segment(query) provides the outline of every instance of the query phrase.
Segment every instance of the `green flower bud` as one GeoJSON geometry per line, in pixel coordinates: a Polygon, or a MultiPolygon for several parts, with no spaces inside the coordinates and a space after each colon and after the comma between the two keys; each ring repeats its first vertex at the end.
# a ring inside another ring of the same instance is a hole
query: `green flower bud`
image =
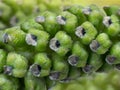
{"type": "Polygon", "coordinates": [[[12,52],[8,53],[8,54],[6,62],[6,65],[4,67],[4,73],[8,75],[12,75],[12,76],[20,78],[24,77],[27,71],[28,66],[28,62],[25,57],[22,56],[14,52],[12,52]]]}
{"type": "Polygon", "coordinates": [[[69,56],[68,59],[69,64],[76,67],[84,67],[86,65],[88,56],[88,53],[85,48],[81,43],[77,42],[75,42],[72,48],[72,55],[69,56]]]}
{"type": "Polygon", "coordinates": [[[94,39],[97,34],[97,30],[96,29],[90,22],[87,21],[85,22],[80,26],[77,27],[75,32],[76,36],[80,38],[81,42],[84,44],[88,44],[94,39]]]}
{"type": "Polygon", "coordinates": [[[25,38],[26,34],[18,27],[11,27],[13,28],[9,28],[4,31],[3,37],[3,41],[6,45],[7,44],[17,47],[18,45],[18,47],[26,45],[25,38]]]}
{"type": "Polygon", "coordinates": [[[89,7],[84,7],[82,10],[83,14],[87,16],[88,15],[92,12],[92,9],[89,7]]]}
{"type": "Polygon", "coordinates": [[[78,20],[78,24],[81,24],[87,20],[87,19],[84,14],[82,10],[84,8],[82,6],[78,5],[74,5],[70,7],[66,10],[68,11],[76,16],[78,20]]]}
{"type": "Polygon", "coordinates": [[[103,23],[102,25],[103,16],[105,16],[105,15],[101,9],[97,6],[93,4],[87,7],[83,8],[83,13],[87,16],[85,17],[89,20],[88,21],[92,23],[99,32],[103,29],[103,23]]]}
{"type": "Polygon", "coordinates": [[[2,49],[0,49],[0,72],[3,71],[3,67],[5,64],[6,60],[6,56],[7,56],[5,51],[2,49]]]}
{"type": "Polygon", "coordinates": [[[0,89],[3,90],[18,90],[19,86],[18,79],[11,77],[9,77],[3,74],[0,74],[0,89]]]}
{"type": "Polygon", "coordinates": [[[10,22],[10,26],[14,26],[18,25],[24,21],[25,21],[26,17],[24,13],[22,11],[18,11],[13,15],[11,16],[10,20],[9,24],[10,22]]]}
{"type": "Polygon", "coordinates": [[[113,36],[115,36],[119,34],[120,33],[120,29],[119,18],[118,20],[117,16],[113,15],[109,16],[105,16],[103,20],[103,24],[105,25],[105,31],[108,35],[113,36]]]}
{"type": "Polygon", "coordinates": [[[92,40],[92,41],[89,46],[90,46],[90,48],[92,51],[97,53],[98,54],[103,54],[107,52],[110,47],[112,43],[107,34],[106,33],[102,33],[98,35],[95,40],[92,40]]]}
{"type": "Polygon", "coordinates": [[[46,53],[39,53],[35,55],[34,59],[34,63],[30,66],[29,70],[32,74],[33,76],[37,77],[41,77],[48,76],[50,72],[51,66],[51,61],[48,57],[46,53]]]}
{"type": "Polygon", "coordinates": [[[63,30],[67,32],[68,34],[73,35],[75,31],[76,25],[77,27],[77,21],[78,23],[77,18],[77,17],[69,12],[67,11],[62,12],[60,15],[59,15],[56,17],[57,23],[61,25],[62,29],[63,30]]]}
{"type": "Polygon", "coordinates": [[[88,21],[92,23],[97,30],[99,30],[99,33],[103,28],[103,23],[102,25],[103,17],[104,16],[101,11],[93,10],[88,17],[88,21]]]}
{"type": "Polygon", "coordinates": [[[60,25],[56,22],[56,14],[55,14],[51,12],[47,11],[43,13],[42,14],[42,15],[36,17],[35,19],[37,23],[42,24],[45,30],[52,36],[54,36],[59,29],[60,29],[60,25]]]}
{"type": "Polygon", "coordinates": [[[85,67],[83,67],[83,71],[86,73],[91,73],[92,71],[92,73],[98,70],[103,64],[102,57],[99,55],[95,53],[91,53],[91,54],[85,67]]]}
{"type": "Polygon", "coordinates": [[[38,24],[34,19],[31,19],[27,20],[24,22],[20,24],[22,25],[20,25],[22,30],[26,32],[30,31],[28,30],[32,28],[34,29],[43,30],[43,29],[42,25],[38,24]]]}
{"type": "Polygon", "coordinates": [[[26,38],[25,39],[27,44],[34,47],[31,48],[34,48],[35,51],[41,51],[39,52],[44,51],[46,50],[49,39],[49,34],[47,32],[38,30],[36,29],[30,29],[26,35],[26,38]]]}
{"type": "Polygon", "coordinates": [[[110,53],[106,56],[106,59],[105,59],[108,64],[116,64],[120,63],[120,54],[119,56],[120,50],[120,42],[115,43],[110,49],[110,53]]]}
{"type": "Polygon", "coordinates": [[[46,81],[42,78],[34,77],[29,71],[25,77],[24,76],[25,89],[26,90],[47,90],[45,82],[46,81]]]}
{"type": "Polygon", "coordinates": [[[52,80],[62,80],[66,78],[68,74],[69,70],[69,66],[67,62],[66,63],[65,58],[60,56],[55,53],[53,53],[52,58],[52,66],[53,64],[52,69],[50,73],[49,78],[52,80]]]}
{"type": "Polygon", "coordinates": [[[49,45],[50,49],[51,49],[57,53],[61,56],[63,56],[70,50],[72,46],[72,42],[71,37],[67,35],[64,31],[60,31],[56,33],[55,37],[51,39],[49,45]]]}

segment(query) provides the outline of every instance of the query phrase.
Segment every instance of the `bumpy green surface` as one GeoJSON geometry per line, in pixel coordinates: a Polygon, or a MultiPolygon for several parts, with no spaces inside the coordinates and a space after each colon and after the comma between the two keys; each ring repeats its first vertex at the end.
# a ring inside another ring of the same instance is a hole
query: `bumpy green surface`
{"type": "Polygon", "coordinates": [[[67,8],[62,11],[55,11],[53,12],[49,11],[45,11],[41,13],[37,12],[33,14],[35,15],[30,14],[34,11],[33,7],[38,3],[30,1],[28,4],[25,0],[22,4],[16,5],[16,0],[12,2],[8,0],[3,0],[4,3],[0,2],[0,30],[1,28],[0,35],[0,74],[0,90],[119,90],[120,86],[119,76],[120,74],[120,38],[120,10],[118,6],[114,6],[104,7],[104,10],[100,9],[95,5],[91,5],[84,7],[78,5],[74,5],[67,8]],[[24,21],[25,16],[28,15],[28,20],[24,21]],[[15,27],[7,28],[6,25],[11,26],[15,27]],[[11,13],[14,12],[15,18],[11,13]],[[28,7],[28,10],[24,9],[28,7]],[[10,10],[13,9],[13,11],[10,10]]]}

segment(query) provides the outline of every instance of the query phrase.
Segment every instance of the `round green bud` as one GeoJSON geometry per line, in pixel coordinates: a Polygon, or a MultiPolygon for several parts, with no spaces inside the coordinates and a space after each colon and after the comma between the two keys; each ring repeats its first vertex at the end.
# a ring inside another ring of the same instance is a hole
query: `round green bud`
{"type": "Polygon", "coordinates": [[[89,46],[90,46],[90,48],[92,51],[97,53],[98,54],[102,54],[106,53],[111,46],[112,44],[111,40],[110,40],[108,35],[105,33],[101,33],[95,38],[97,39],[93,40],[92,41],[89,46]]]}
{"type": "Polygon", "coordinates": [[[51,66],[51,61],[47,55],[46,53],[39,53],[35,55],[34,59],[34,63],[30,66],[29,70],[32,74],[33,76],[37,77],[41,77],[48,76],[50,72],[51,66]]]}
{"type": "Polygon", "coordinates": [[[24,77],[27,71],[28,67],[28,63],[27,59],[19,54],[18,54],[14,52],[12,52],[8,53],[8,54],[6,62],[6,65],[4,65],[4,73],[8,75],[11,75],[15,77],[20,78],[24,77]]]}
{"type": "Polygon", "coordinates": [[[50,49],[51,49],[57,53],[61,56],[63,56],[71,49],[72,45],[72,40],[70,36],[65,33],[67,32],[61,31],[60,31],[56,33],[55,37],[51,39],[49,45],[50,49]]]}
{"type": "Polygon", "coordinates": [[[75,33],[77,37],[79,37],[82,43],[87,45],[95,38],[97,34],[97,30],[96,29],[90,22],[87,21],[85,22],[80,26],[77,27],[75,33]]]}

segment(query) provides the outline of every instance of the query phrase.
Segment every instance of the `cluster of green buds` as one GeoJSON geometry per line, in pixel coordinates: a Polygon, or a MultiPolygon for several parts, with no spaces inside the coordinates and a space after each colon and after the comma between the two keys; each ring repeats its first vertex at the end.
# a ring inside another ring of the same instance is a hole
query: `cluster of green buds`
{"type": "MultiPolygon", "coordinates": [[[[117,70],[118,73],[120,69],[120,39],[120,7],[108,6],[110,7],[104,7],[105,11],[102,10],[95,5],[91,5],[87,7],[83,7],[78,5],[74,5],[65,9],[61,12],[57,13],[48,11],[45,11],[36,16],[30,18],[19,25],[10,28],[2,29],[0,32],[0,57],[1,55],[0,61],[0,90],[9,90],[3,86],[5,79],[8,83],[5,84],[9,86],[5,86],[11,88],[10,90],[18,90],[18,88],[22,88],[22,90],[71,90],[75,89],[88,90],[97,90],[97,86],[101,86],[104,84],[96,85],[100,79],[97,77],[102,77],[102,79],[108,79],[105,73],[111,71],[117,70]],[[89,75],[89,76],[94,77],[94,73],[96,75],[95,79],[90,81],[86,81],[85,77],[89,75]],[[78,79],[79,78],[82,80],[77,82],[76,84],[74,80],[78,79]],[[67,86],[60,87],[62,82],[67,86]],[[14,87],[10,84],[17,82],[14,87]],[[23,83],[23,86],[19,85],[19,81],[23,83]],[[97,72],[105,72],[103,73],[97,75],[97,72]],[[83,84],[87,85],[84,87],[81,85],[83,84]],[[10,82],[11,79],[14,82],[10,82]],[[94,84],[90,83],[94,81],[94,84]],[[55,85],[58,88],[54,88],[55,85]],[[68,84],[71,83],[71,86],[68,84]],[[87,87],[91,87],[88,89],[87,87]],[[66,89],[62,88],[65,87],[66,89]]],[[[113,88],[119,88],[118,84],[117,86],[113,85],[117,82],[113,82],[113,83],[103,88],[103,90],[109,90],[112,86],[113,90],[118,90],[113,88]]],[[[9,2],[9,0],[2,0],[9,3],[10,5],[13,4],[13,7],[16,7],[14,11],[20,12],[17,7],[14,3],[9,2]]],[[[19,18],[21,20],[25,17],[20,14],[15,14],[23,16],[19,18]]],[[[109,78],[113,77],[114,74],[110,74],[109,78]]],[[[24,10],[24,6],[20,4],[22,7],[24,10]]],[[[12,24],[15,23],[11,20],[12,24]]],[[[6,12],[5,15],[9,15],[6,12]]],[[[107,85],[107,82],[103,82],[107,85]]],[[[14,17],[11,19],[15,19],[14,17]]]]}
{"type": "Polygon", "coordinates": [[[25,21],[27,19],[37,15],[41,13],[46,10],[50,11],[59,12],[60,8],[60,6],[61,0],[55,3],[54,4],[54,0],[51,0],[51,4],[49,4],[49,0],[48,1],[44,0],[29,0],[29,3],[28,0],[21,0],[23,1],[17,0],[0,0],[0,30],[10,27],[14,26],[19,25],[25,21]]]}

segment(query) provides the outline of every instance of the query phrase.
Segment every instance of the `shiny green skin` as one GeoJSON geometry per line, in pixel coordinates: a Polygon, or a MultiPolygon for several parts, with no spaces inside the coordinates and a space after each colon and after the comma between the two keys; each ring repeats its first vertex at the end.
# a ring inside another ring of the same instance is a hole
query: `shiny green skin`
{"type": "Polygon", "coordinates": [[[109,25],[111,26],[105,27],[105,30],[104,31],[111,37],[116,37],[120,32],[120,25],[118,17],[115,15],[111,15],[110,17],[112,22],[113,23],[109,25]]]}
{"type": "Polygon", "coordinates": [[[34,77],[29,71],[24,78],[25,88],[24,90],[47,90],[46,85],[44,78],[42,78],[34,77]]]}
{"type": "Polygon", "coordinates": [[[50,72],[51,65],[51,61],[48,57],[46,53],[37,53],[34,58],[34,64],[36,64],[40,65],[41,69],[40,72],[40,76],[38,77],[41,77],[48,76],[50,72]]]}
{"type": "Polygon", "coordinates": [[[79,36],[81,42],[86,45],[88,45],[96,36],[98,32],[96,28],[95,28],[91,22],[85,21],[87,22],[85,22],[80,26],[84,28],[85,32],[86,32],[84,36],[80,38],[79,36]]]}
{"type": "Polygon", "coordinates": [[[74,66],[77,67],[84,67],[86,65],[88,57],[88,53],[84,46],[79,42],[77,41],[75,42],[74,43],[72,49],[72,55],[78,56],[79,58],[79,59],[76,65],[74,66]]]}
{"type": "Polygon", "coordinates": [[[13,68],[11,72],[12,72],[12,76],[15,77],[20,78],[24,77],[27,71],[28,67],[28,63],[27,59],[19,54],[18,54],[14,52],[9,52],[11,53],[8,53],[6,62],[6,66],[11,66],[13,68]]]}
{"type": "Polygon", "coordinates": [[[78,24],[77,21],[77,17],[73,14],[69,13],[71,12],[65,11],[63,13],[62,11],[60,15],[64,17],[65,19],[66,17],[66,24],[64,25],[60,25],[62,26],[61,30],[63,30],[67,32],[68,34],[73,35],[74,35],[75,29],[78,24]]]}
{"type": "Polygon", "coordinates": [[[37,29],[29,29],[28,34],[31,34],[37,36],[37,44],[38,45],[31,47],[32,48],[37,52],[42,52],[46,50],[47,48],[48,43],[50,35],[46,32],[45,31],[41,31],[37,29]]]}
{"type": "Polygon", "coordinates": [[[3,66],[5,65],[6,59],[7,54],[6,53],[3,49],[0,49],[0,72],[3,71],[3,66]]]}
{"type": "Polygon", "coordinates": [[[3,74],[0,74],[0,90],[18,90],[19,86],[18,79],[11,77],[9,77],[3,74]]]}
{"type": "Polygon", "coordinates": [[[66,10],[68,11],[76,16],[78,20],[76,21],[78,21],[78,25],[79,25],[86,21],[87,19],[83,13],[82,11],[83,7],[79,5],[74,5],[70,7],[66,10]]]}
{"type": "Polygon", "coordinates": [[[10,38],[7,43],[7,44],[11,45],[15,47],[18,47],[26,45],[25,39],[26,33],[21,30],[19,26],[15,26],[17,27],[13,27],[6,29],[5,28],[4,34],[8,34],[10,37],[10,38]]]}
{"type": "Polygon", "coordinates": [[[110,40],[108,35],[106,33],[102,33],[98,35],[95,40],[97,40],[100,45],[100,46],[95,52],[95,53],[100,54],[105,54],[111,46],[112,44],[111,40],[110,40]]]}
{"type": "Polygon", "coordinates": [[[54,36],[58,31],[59,29],[60,31],[60,25],[57,23],[56,19],[57,15],[56,14],[49,11],[45,11],[47,12],[44,12],[40,15],[43,16],[45,19],[45,21],[39,24],[42,24],[43,28],[44,26],[45,31],[46,31],[52,36],[54,36]]]}
{"type": "Polygon", "coordinates": [[[65,56],[65,55],[69,50],[70,52],[70,50],[72,47],[72,43],[73,43],[72,39],[66,32],[62,31],[58,31],[54,37],[56,39],[60,42],[60,46],[55,52],[61,56],[65,56]]]}
{"type": "Polygon", "coordinates": [[[21,28],[24,32],[28,32],[30,30],[28,29],[34,28],[32,29],[44,30],[41,24],[37,24],[39,23],[35,22],[35,19],[33,17],[32,19],[28,19],[22,23],[21,24],[20,26],[21,28]]]}

